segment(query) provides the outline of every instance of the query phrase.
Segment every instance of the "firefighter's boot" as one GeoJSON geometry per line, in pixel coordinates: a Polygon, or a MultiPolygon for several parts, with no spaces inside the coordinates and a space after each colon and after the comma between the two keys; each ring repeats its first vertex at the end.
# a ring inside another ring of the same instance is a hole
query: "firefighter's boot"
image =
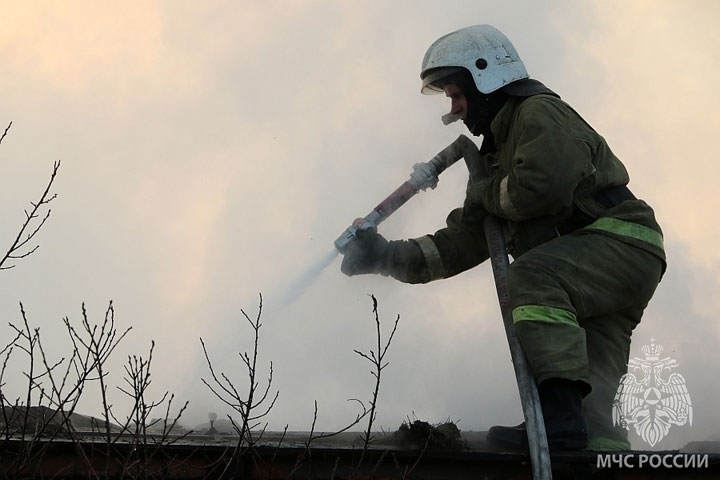
{"type": "MultiPolygon", "coordinates": [[[[538,390],[544,419],[549,448],[557,450],[579,450],[585,448],[587,444],[587,432],[582,412],[583,385],[578,382],[562,379],[550,379],[538,385],[538,390]]],[[[506,447],[527,448],[528,442],[526,429],[524,423],[514,427],[494,426],[490,428],[487,437],[490,442],[506,447]]]]}

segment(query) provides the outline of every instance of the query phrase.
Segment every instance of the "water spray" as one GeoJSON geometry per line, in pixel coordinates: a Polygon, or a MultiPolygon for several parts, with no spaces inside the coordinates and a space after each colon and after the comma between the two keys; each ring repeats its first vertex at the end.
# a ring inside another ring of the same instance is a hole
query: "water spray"
{"type": "Polygon", "coordinates": [[[280,299],[280,307],[283,308],[287,306],[299,297],[303,292],[334,260],[340,252],[334,248],[331,252],[318,260],[294,280],[294,282],[287,287],[285,293],[280,299]]]}

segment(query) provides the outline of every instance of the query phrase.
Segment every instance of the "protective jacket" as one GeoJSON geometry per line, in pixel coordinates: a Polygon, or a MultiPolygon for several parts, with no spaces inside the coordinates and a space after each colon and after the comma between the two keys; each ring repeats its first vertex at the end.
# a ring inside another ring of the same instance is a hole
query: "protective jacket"
{"type": "MultiPolygon", "coordinates": [[[[629,177],[626,169],[601,136],[568,105],[556,96],[543,94],[524,98],[511,96],[490,125],[495,149],[482,148],[479,163],[467,162],[469,174],[466,208],[482,209],[506,221],[505,225],[508,250],[516,259],[534,247],[570,231],[596,232],[643,249],[665,261],[662,232],[649,205],[641,200],[631,199],[616,205],[603,201],[603,193],[628,183],[629,177]]],[[[487,259],[488,253],[481,224],[469,225],[462,221],[463,209],[456,209],[448,216],[447,227],[431,235],[409,240],[391,242],[390,251],[381,268],[381,273],[409,283],[421,283],[452,276],[473,267],[487,259]]]]}

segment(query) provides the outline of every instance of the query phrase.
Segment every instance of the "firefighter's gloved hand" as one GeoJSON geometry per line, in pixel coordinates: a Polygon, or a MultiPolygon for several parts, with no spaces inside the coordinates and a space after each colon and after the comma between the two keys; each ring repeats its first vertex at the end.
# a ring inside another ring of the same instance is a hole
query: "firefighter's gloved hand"
{"type": "Polygon", "coordinates": [[[345,251],[343,260],[341,266],[342,273],[351,276],[361,274],[379,273],[382,263],[385,258],[389,247],[389,242],[374,229],[359,229],[356,233],[356,238],[350,242],[345,251]]]}
{"type": "Polygon", "coordinates": [[[485,188],[485,184],[481,182],[472,185],[467,188],[465,201],[463,206],[462,223],[469,225],[478,225],[482,223],[487,215],[487,212],[484,207],[482,197],[485,188]]]}

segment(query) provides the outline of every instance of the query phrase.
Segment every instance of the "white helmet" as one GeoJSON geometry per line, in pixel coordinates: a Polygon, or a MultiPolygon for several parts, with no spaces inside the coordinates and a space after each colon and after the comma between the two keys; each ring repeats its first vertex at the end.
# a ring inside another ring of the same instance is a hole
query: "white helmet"
{"type": "Polygon", "coordinates": [[[441,37],[430,46],[423,59],[421,77],[423,82],[421,92],[425,94],[442,93],[441,79],[458,71],[463,68],[469,71],[479,91],[486,94],[490,93],[512,82],[529,77],[524,65],[513,45],[503,33],[489,25],[478,25],[464,28],[441,37]]]}

